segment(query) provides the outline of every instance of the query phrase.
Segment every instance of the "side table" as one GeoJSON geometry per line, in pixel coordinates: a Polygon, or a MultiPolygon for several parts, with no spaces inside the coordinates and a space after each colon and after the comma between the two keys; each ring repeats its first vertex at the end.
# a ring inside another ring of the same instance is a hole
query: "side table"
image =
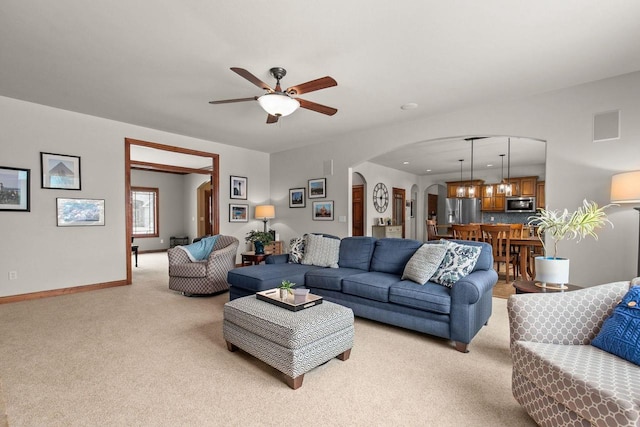
{"type": "Polygon", "coordinates": [[[565,292],[577,290],[584,288],[571,284],[565,284],[566,288],[564,289],[557,289],[554,285],[550,285],[547,287],[543,287],[536,285],[537,281],[514,281],[513,285],[516,291],[516,294],[533,293],[542,293],[565,292]]]}
{"type": "Polygon", "coordinates": [[[258,265],[263,261],[269,256],[271,255],[271,252],[266,252],[263,254],[255,254],[255,251],[251,251],[249,252],[245,252],[241,253],[242,262],[242,266],[258,265]]]}

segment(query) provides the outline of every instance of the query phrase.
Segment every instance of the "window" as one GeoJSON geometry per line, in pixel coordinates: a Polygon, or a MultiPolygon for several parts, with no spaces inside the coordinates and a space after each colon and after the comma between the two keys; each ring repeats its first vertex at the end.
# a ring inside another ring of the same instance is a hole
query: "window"
{"type": "Polygon", "coordinates": [[[159,195],[159,188],[132,187],[131,195],[132,205],[133,237],[159,237],[159,221],[158,217],[159,195]]]}

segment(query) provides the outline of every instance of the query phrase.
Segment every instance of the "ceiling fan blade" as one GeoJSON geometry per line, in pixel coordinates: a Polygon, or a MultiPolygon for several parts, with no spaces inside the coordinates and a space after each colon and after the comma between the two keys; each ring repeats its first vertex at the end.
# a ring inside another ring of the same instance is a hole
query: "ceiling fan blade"
{"type": "Polygon", "coordinates": [[[233,103],[238,102],[253,101],[259,99],[257,98],[259,97],[255,96],[254,97],[246,98],[232,99],[213,101],[209,101],[210,104],[218,104],[233,103]]]}
{"type": "Polygon", "coordinates": [[[239,75],[262,89],[271,92],[275,91],[268,85],[248,71],[242,68],[235,67],[231,67],[231,70],[235,72],[239,75]]]}
{"type": "Polygon", "coordinates": [[[334,108],[323,105],[306,100],[299,98],[294,98],[300,102],[300,107],[314,111],[331,116],[335,114],[338,110],[334,108]]]}
{"type": "Polygon", "coordinates": [[[337,82],[332,78],[327,76],[321,78],[287,88],[286,92],[293,95],[298,95],[330,87],[337,86],[337,82]]]}
{"type": "Polygon", "coordinates": [[[276,116],[269,114],[267,118],[267,119],[266,123],[268,124],[277,123],[279,118],[280,117],[276,116]]]}

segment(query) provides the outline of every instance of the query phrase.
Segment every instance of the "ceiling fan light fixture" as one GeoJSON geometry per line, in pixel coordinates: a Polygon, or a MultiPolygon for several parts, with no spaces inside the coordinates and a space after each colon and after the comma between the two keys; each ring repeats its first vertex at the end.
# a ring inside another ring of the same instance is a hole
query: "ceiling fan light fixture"
{"type": "Polygon", "coordinates": [[[290,115],[300,107],[300,103],[296,99],[292,98],[285,94],[279,93],[268,93],[259,97],[258,101],[261,107],[269,114],[278,117],[282,117],[290,115]]]}

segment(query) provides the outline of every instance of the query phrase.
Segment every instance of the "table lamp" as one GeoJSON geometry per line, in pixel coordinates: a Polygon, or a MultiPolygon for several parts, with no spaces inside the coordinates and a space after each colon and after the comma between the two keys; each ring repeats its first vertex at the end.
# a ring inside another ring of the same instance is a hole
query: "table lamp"
{"type": "MultiPolygon", "coordinates": [[[[626,172],[613,175],[611,182],[611,203],[636,203],[640,204],[640,171],[633,171],[631,172],[626,172]]],[[[640,276],[640,236],[639,238],[638,260],[637,269],[637,276],[640,276]]],[[[640,212],[640,207],[633,208],[640,212]]]]}
{"type": "Polygon", "coordinates": [[[267,225],[268,219],[272,219],[275,218],[275,207],[272,205],[258,205],[255,209],[255,219],[261,219],[264,223],[264,232],[267,232],[267,225]]]}

